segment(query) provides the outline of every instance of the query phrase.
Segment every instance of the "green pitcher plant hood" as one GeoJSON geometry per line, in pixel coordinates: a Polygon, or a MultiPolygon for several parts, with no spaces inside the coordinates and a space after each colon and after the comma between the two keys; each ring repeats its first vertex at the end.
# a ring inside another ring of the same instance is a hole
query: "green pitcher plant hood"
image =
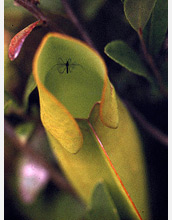
{"type": "Polygon", "coordinates": [[[49,33],[43,39],[36,53],[33,63],[33,74],[39,91],[41,119],[47,134],[53,151],[66,176],[82,199],[89,204],[91,196],[97,183],[103,181],[108,190],[113,202],[119,214],[122,219],[149,219],[149,214],[147,190],[145,167],[140,138],[134,123],[127,110],[115,92],[115,90],[108,78],[106,65],[100,55],[84,43],[71,37],[57,33],[49,33]]]}
{"type": "Polygon", "coordinates": [[[100,116],[103,123],[109,127],[116,128],[118,124],[118,112],[116,99],[114,99],[115,93],[108,79],[106,65],[98,54],[92,50],[85,44],[80,41],[74,39],[66,36],[55,33],[53,34],[48,34],[44,39],[36,55],[34,63],[34,72],[35,79],[38,85],[40,96],[45,98],[40,99],[41,109],[41,117],[45,126],[53,136],[57,138],[62,146],[72,153],[76,153],[81,148],[83,140],[82,139],[82,135],[74,118],[83,119],[88,119],[92,108],[98,102],[100,102],[100,116]],[[68,67],[64,64],[69,63],[68,67]],[[114,110],[114,114],[110,113],[114,110]]]}

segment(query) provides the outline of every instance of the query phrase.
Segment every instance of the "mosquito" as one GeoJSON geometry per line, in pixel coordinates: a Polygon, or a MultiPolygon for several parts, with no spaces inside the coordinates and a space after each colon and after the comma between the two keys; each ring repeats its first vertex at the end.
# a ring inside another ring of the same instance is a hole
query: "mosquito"
{"type": "Polygon", "coordinates": [[[82,66],[81,64],[72,63],[72,62],[71,58],[67,59],[66,63],[62,58],[58,58],[58,63],[57,63],[54,65],[52,67],[49,71],[50,71],[56,67],[57,67],[57,71],[61,74],[63,74],[65,71],[67,74],[72,72],[74,67],[77,66],[83,67],[82,66]]]}

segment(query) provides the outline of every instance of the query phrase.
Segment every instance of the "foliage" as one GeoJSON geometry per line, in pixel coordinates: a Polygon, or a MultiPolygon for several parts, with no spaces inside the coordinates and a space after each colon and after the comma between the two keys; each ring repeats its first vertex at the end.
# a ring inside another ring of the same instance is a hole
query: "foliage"
{"type": "Polygon", "coordinates": [[[167,183],[166,166],[167,152],[165,148],[167,124],[166,120],[167,114],[167,17],[168,2],[161,0],[140,0],[108,1],[104,0],[86,1],[54,1],[35,0],[31,1],[15,0],[15,4],[10,0],[5,0],[5,44],[4,48],[5,86],[4,100],[5,128],[5,188],[8,200],[22,219],[79,219],[117,219],[166,219],[167,215],[166,189],[167,183]],[[49,179],[42,183],[33,174],[19,173],[26,165],[26,159],[29,167],[40,162],[40,170],[45,170],[52,182],[47,183],[49,179]],[[138,108],[148,119],[150,124],[131,109],[131,113],[136,116],[141,123],[136,125],[126,106],[128,101],[138,108]],[[35,195],[29,204],[25,198],[35,195]],[[157,128],[150,129],[151,123],[156,124],[157,128]],[[164,180],[155,180],[156,175],[164,180]],[[162,135],[155,135],[162,129],[162,135]],[[27,185],[24,192],[22,183],[27,185]],[[163,202],[161,198],[161,194],[165,194],[163,202]],[[161,155],[165,160],[158,161],[161,155]],[[85,28],[80,24],[84,22],[85,28]]]}
{"type": "Polygon", "coordinates": [[[128,45],[124,42],[117,40],[119,41],[114,41],[109,43],[105,48],[105,52],[108,56],[131,72],[132,72],[139,75],[144,77],[150,80],[149,72],[146,68],[142,61],[139,57],[137,53],[135,53],[132,49],[128,47],[128,45]]]}

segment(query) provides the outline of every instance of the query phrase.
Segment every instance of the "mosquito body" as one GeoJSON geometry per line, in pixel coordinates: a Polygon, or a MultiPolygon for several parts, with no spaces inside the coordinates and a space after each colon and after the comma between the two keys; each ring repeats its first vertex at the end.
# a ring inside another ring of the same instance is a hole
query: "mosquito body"
{"type": "Polygon", "coordinates": [[[67,59],[66,63],[62,58],[58,58],[58,63],[57,63],[48,71],[52,71],[56,66],[57,71],[62,74],[65,72],[66,74],[67,72],[67,74],[72,72],[75,66],[79,66],[82,67],[82,65],[74,63],[73,64],[71,58],[67,59]]]}
{"type": "Polygon", "coordinates": [[[66,71],[68,75],[69,69],[69,61],[67,60],[66,64],[65,62],[66,67],[66,71]]]}

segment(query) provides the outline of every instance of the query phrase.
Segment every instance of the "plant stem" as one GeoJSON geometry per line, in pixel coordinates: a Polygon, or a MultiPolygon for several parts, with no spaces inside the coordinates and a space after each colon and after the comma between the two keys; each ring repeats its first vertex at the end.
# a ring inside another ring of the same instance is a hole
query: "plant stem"
{"type": "Polygon", "coordinates": [[[62,3],[65,9],[67,14],[71,20],[72,22],[78,30],[82,37],[88,45],[94,49],[95,51],[96,49],[95,47],[94,44],[86,31],[82,26],[78,19],[77,18],[77,17],[70,6],[67,0],[61,0],[62,3]]]}
{"type": "Polygon", "coordinates": [[[153,58],[152,57],[148,52],[143,38],[142,30],[140,29],[139,28],[138,35],[140,40],[143,53],[145,58],[147,62],[151,68],[156,78],[159,85],[160,90],[163,95],[167,97],[168,95],[168,93],[164,86],[162,78],[160,73],[157,67],[154,62],[153,58]]]}
{"type": "Polygon", "coordinates": [[[77,197],[75,192],[74,190],[64,177],[60,174],[60,172],[53,167],[41,154],[34,151],[32,147],[27,143],[28,144],[23,144],[20,140],[16,135],[12,126],[5,120],[4,123],[4,132],[5,134],[10,140],[16,148],[16,149],[20,151],[24,154],[29,156],[34,159],[45,168],[48,172],[52,180],[57,187],[68,192],[74,196],[77,197]]]}
{"type": "Polygon", "coordinates": [[[157,128],[148,122],[144,116],[133,106],[128,101],[124,100],[123,101],[125,105],[126,105],[128,109],[131,113],[137,120],[144,129],[146,131],[153,137],[157,140],[162,144],[166,146],[168,146],[168,137],[157,128]]]}
{"type": "Polygon", "coordinates": [[[33,14],[33,16],[37,18],[37,19],[42,21],[47,25],[54,31],[56,31],[61,32],[59,28],[56,26],[58,25],[53,22],[45,15],[43,13],[37,6],[36,2],[29,0],[14,0],[14,2],[23,7],[33,14]]]}
{"type": "MultiPolygon", "coordinates": [[[[61,33],[64,32],[60,30],[54,22],[45,15],[42,12],[37,6],[38,1],[24,0],[14,0],[14,2],[20,5],[32,13],[37,19],[41,20],[46,24],[54,31],[61,32],[61,33]]],[[[95,46],[85,29],[84,29],[74,13],[69,4],[67,0],[61,0],[64,7],[67,13],[67,14],[71,20],[71,21],[75,26],[77,28],[83,39],[87,44],[95,50],[96,50],[95,46]]]]}
{"type": "Polygon", "coordinates": [[[47,22],[47,18],[46,17],[37,6],[37,5],[32,2],[33,1],[25,0],[14,0],[14,2],[22,6],[32,13],[36,18],[41,20],[47,22]]]}

